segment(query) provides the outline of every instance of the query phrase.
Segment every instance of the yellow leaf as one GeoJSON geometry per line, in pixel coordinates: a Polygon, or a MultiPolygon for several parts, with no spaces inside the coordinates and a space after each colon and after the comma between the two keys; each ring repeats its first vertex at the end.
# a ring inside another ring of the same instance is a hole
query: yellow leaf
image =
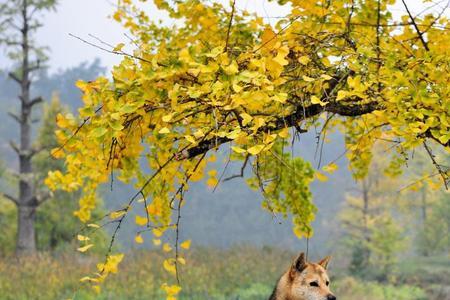
{"type": "Polygon", "coordinates": [[[180,244],[180,246],[181,248],[186,249],[186,250],[190,248],[191,244],[191,240],[187,240],[183,242],[180,244]]]}
{"type": "Polygon", "coordinates": [[[336,98],[336,101],[339,101],[347,97],[348,93],[347,91],[340,90],[340,92],[339,90],[336,98]]]}
{"type": "Polygon", "coordinates": [[[165,115],[162,117],[162,121],[165,122],[170,122],[171,119],[172,121],[173,115],[174,114],[167,114],[169,115],[165,115]]]}
{"type": "Polygon", "coordinates": [[[138,234],[137,236],[136,234],[135,241],[136,243],[141,244],[144,242],[142,235],[138,234]]]}
{"type": "Polygon", "coordinates": [[[170,296],[171,297],[177,295],[181,291],[181,287],[177,285],[172,285],[170,286],[165,283],[160,287],[166,292],[166,293],[169,297],[167,298],[168,300],[170,296]]]}
{"type": "Polygon", "coordinates": [[[164,128],[160,129],[158,133],[161,134],[165,134],[170,133],[170,129],[166,127],[162,127],[164,128]]]}
{"type": "Polygon", "coordinates": [[[157,246],[161,245],[161,243],[162,243],[160,239],[154,239],[153,242],[154,245],[157,246]]]}
{"type": "Polygon", "coordinates": [[[81,241],[87,241],[91,239],[89,237],[78,234],[77,237],[78,240],[81,241]]]}
{"type": "Polygon", "coordinates": [[[266,48],[267,49],[273,49],[277,41],[276,37],[276,33],[269,27],[266,27],[263,32],[262,37],[261,35],[262,43],[262,47],[266,48]]]}
{"type": "Polygon", "coordinates": [[[100,226],[96,224],[92,223],[90,224],[89,224],[86,226],[93,228],[100,228],[100,226]]]}
{"type": "Polygon", "coordinates": [[[65,157],[65,153],[64,153],[63,149],[62,149],[58,147],[59,148],[55,148],[51,150],[51,156],[57,159],[65,157]]]}
{"type": "Polygon", "coordinates": [[[227,75],[233,75],[238,73],[239,71],[238,65],[236,61],[233,60],[231,64],[227,66],[223,67],[224,71],[227,75]]]}
{"type": "Polygon", "coordinates": [[[318,180],[324,182],[328,180],[328,177],[322,173],[317,171],[316,170],[315,176],[318,180]]]}
{"type": "Polygon", "coordinates": [[[312,95],[310,99],[312,104],[320,104],[320,106],[324,106],[329,103],[327,102],[320,101],[322,100],[316,96],[312,95]]]}
{"type": "Polygon", "coordinates": [[[136,224],[140,226],[143,226],[147,224],[147,218],[145,217],[141,217],[143,216],[136,215],[135,220],[136,224]]]}
{"type": "Polygon", "coordinates": [[[252,147],[248,149],[247,148],[247,152],[251,154],[252,155],[256,155],[258,154],[264,149],[265,145],[257,145],[252,147]]]}
{"type": "Polygon", "coordinates": [[[195,138],[193,136],[189,135],[185,135],[185,139],[192,144],[195,144],[196,142],[195,138]]]}
{"type": "Polygon", "coordinates": [[[180,264],[185,265],[186,264],[186,260],[182,257],[178,257],[178,261],[180,264]]]}
{"type": "Polygon", "coordinates": [[[207,185],[212,188],[216,187],[218,183],[218,179],[214,177],[210,177],[207,181],[207,185]]]}
{"type": "Polygon", "coordinates": [[[123,47],[126,45],[124,43],[120,43],[114,47],[113,52],[121,52],[123,47]]]}
{"type": "Polygon", "coordinates": [[[326,74],[322,74],[321,77],[322,78],[326,80],[330,80],[334,77],[330,77],[332,76],[326,74]]]}
{"type": "Polygon", "coordinates": [[[163,265],[164,269],[169,272],[169,273],[174,274],[176,273],[176,269],[175,264],[173,259],[166,259],[165,261],[164,259],[163,265]]]}
{"type": "Polygon", "coordinates": [[[310,58],[307,56],[301,56],[298,60],[301,64],[306,65],[310,62],[310,58]]]}
{"type": "Polygon", "coordinates": [[[231,149],[235,152],[241,154],[241,153],[245,153],[246,151],[246,150],[239,147],[233,146],[231,146],[231,149]]]}
{"type": "Polygon", "coordinates": [[[124,215],[126,212],[125,210],[121,210],[119,211],[115,211],[110,213],[110,218],[112,219],[116,219],[124,215]]]}
{"type": "Polygon", "coordinates": [[[161,237],[163,235],[163,231],[161,229],[157,228],[156,228],[152,230],[154,236],[157,237],[161,237]]]}
{"type": "Polygon", "coordinates": [[[278,132],[278,135],[282,138],[287,138],[289,135],[289,129],[286,127],[284,128],[278,132]]]}
{"type": "Polygon", "coordinates": [[[246,113],[241,113],[240,115],[242,118],[242,125],[245,126],[251,122],[253,118],[252,116],[246,113]]]}
{"type": "Polygon", "coordinates": [[[302,79],[307,82],[313,82],[315,79],[305,75],[301,77],[303,78],[302,79]]]}
{"type": "Polygon", "coordinates": [[[332,173],[334,173],[338,168],[338,166],[334,163],[332,163],[323,167],[323,170],[331,174],[332,173]]]}
{"type": "Polygon", "coordinates": [[[166,252],[170,252],[172,249],[172,247],[167,243],[166,242],[163,246],[163,251],[166,252]]]}
{"type": "Polygon", "coordinates": [[[77,250],[80,252],[85,252],[89,249],[95,245],[93,244],[88,244],[88,245],[81,247],[80,246],[77,250]]]}

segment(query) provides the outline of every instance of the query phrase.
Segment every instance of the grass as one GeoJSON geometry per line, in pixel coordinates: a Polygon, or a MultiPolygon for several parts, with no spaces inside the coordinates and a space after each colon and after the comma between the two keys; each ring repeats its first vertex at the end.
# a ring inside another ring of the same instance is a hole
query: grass
{"type": "MultiPolygon", "coordinates": [[[[49,299],[100,300],[112,299],[117,300],[164,299],[160,286],[164,281],[175,282],[162,268],[163,254],[155,251],[135,251],[127,255],[119,267],[119,273],[109,277],[98,295],[88,285],[78,282],[81,277],[91,274],[100,258],[68,254],[54,256],[43,254],[33,258],[19,260],[9,257],[0,258],[0,299],[10,300],[49,299]]],[[[218,300],[259,300],[268,298],[278,277],[289,266],[294,254],[289,252],[268,248],[258,249],[250,247],[236,247],[226,250],[199,248],[191,250],[188,257],[188,264],[180,273],[183,289],[179,299],[184,300],[211,299],[218,300]]],[[[332,289],[341,299],[356,300],[423,300],[428,299],[422,289],[406,285],[400,286],[384,285],[368,282],[360,282],[350,277],[340,276],[332,281],[332,289]]]]}

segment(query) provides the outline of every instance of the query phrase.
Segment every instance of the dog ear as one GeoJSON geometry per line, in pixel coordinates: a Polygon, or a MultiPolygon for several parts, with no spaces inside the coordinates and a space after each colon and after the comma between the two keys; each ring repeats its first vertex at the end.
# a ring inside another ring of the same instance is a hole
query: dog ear
{"type": "Polygon", "coordinates": [[[296,259],[292,267],[293,267],[296,271],[301,272],[305,269],[307,265],[306,258],[305,254],[302,251],[296,259]]]}
{"type": "Polygon", "coordinates": [[[326,257],[319,261],[318,264],[324,268],[325,269],[327,269],[330,259],[331,261],[331,256],[326,256],[326,257]]]}

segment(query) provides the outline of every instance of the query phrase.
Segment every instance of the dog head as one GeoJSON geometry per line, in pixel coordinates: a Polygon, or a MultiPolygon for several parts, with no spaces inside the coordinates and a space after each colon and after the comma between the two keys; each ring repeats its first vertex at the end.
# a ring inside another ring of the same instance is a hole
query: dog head
{"type": "Polygon", "coordinates": [[[336,297],[330,292],[330,280],[327,273],[327,267],[331,257],[328,256],[316,263],[311,263],[306,261],[305,253],[300,253],[290,268],[289,273],[289,278],[291,283],[290,288],[290,299],[297,300],[336,300],[336,297]]]}

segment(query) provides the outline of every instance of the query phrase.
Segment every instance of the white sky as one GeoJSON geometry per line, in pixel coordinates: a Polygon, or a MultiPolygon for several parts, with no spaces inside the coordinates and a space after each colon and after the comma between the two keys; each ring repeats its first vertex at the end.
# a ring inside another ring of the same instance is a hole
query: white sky
{"type": "MultiPolygon", "coordinates": [[[[84,61],[91,61],[97,57],[101,58],[102,64],[110,69],[113,65],[118,63],[122,58],[105,52],[85,44],[69,35],[71,33],[82,38],[89,39],[89,34],[94,35],[111,44],[115,45],[126,40],[123,29],[114,21],[109,18],[114,9],[113,4],[115,0],[60,0],[59,5],[56,12],[47,13],[44,18],[45,27],[41,28],[37,35],[37,39],[41,45],[45,45],[49,46],[51,50],[49,63],[51,71],[68,67],[75,66],[84,61]]],[[[282,8],[273,2],[269,2],[266,0],[237,0],[237,4],[238,8],[255,12],[264,17],[284,16],[287,12],[286,8],[282,8]]],[[[407,0],[407,2],[413,12],[417,13],[425,7],[421,0],[407,0]]],[[[404,10],[400,0],[392,9],[395,15],[401,14],[404,10]]],[[[1,51],[0,54],[0,69],[9,66],[9,62],[1,51]]],[[[147,4],[153,17],[158,18],[162,14],[157,12],[153,5],[147,4]]],[[[220,0],[223,2],[228,2],[225,0],[220,0]]]]}

